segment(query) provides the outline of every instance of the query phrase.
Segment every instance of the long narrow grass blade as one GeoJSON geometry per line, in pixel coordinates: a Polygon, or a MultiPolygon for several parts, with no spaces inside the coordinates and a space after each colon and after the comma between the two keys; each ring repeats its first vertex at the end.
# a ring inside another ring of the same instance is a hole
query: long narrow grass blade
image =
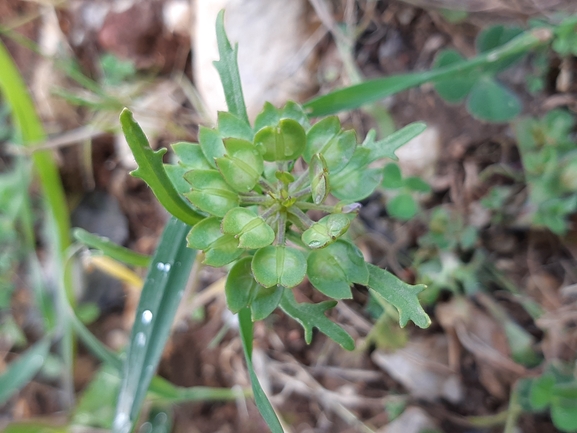
{"type": "Polygon", "coordinates": [[[151,257],[136,252],[116,244],[111,241],[107,238],[90,233],[83,229],[79,228],[75,228],[73,232],[73,237],[89,247],[100,250],[107,256],[123,263],[135,266],[146,267],[150,264],[151,257]]]}
{"type": "MultiPolygon", "coordinates": [[[[34,144],[44,140],[46,136],[41,122],[36,113],[34,105],[28,93],[27,88],[23,80],[4,45],[0,41],[0,90],[11,109],[15,126],[22,144],[27,145],[34,144]]],[[[64,252],[70,243],[70,230],[68,208],[58,169],[50,150],[33,152],[32,158],[40,179],[44,194],[54,218],[57,223],[59,246],[60,251],[64,252]]]]}
{"type": "Polygon", "coordinates": [[[549,42],[553,35],[549,29],[542,28],[528,31],[523,33],[506,44],[477,56],[467,61],[430,71],[404,74],[371,80],[335,91],[308,101],[303,106],[308,112],[311,117],[316,117],[330,115],[341,111],[354,109],[368,103],[376,101],[427,82],[450,77],[455,74],[461,74],[466,73],[476,68],[523,52],[549,42]]]}
{"type": "Polygon", "coordinates": [[[134,323],[127,352],[113,429],[114,433],[128,433],[133,428],[150,383],[169,335],[171,325],[189,276],[190,271],[197,252],[186,247],[186,236],[191,227],[173,217],[168,222],[156,251],[143,288],[134,323]]]}
{"type": "Polygon", "coordinates": [[[273,433],[283,433],[283,429],[273,408],[258,380],[252,362],[253,323],[251,317],[251,313],[249,308],[244,308],[239,313],[239,329],[247,367],[251,379],[251,383],[256,404],[262,416],[273,433]]]}
{"type": "MultiPolygon", "coordinates": [[[[249,397],[253,394],[250,390],[240,390],[225,388],[195,387],[179,387],[158,376],[152,378],[148,391],[151,398],[158,400],[164,403],[175,403],[189,401],[223,401],[249,397]]],[[[71,311],[71,322],[75,331],[88,350],[100,360],[114,368],[120,374],[123,370],[123,362],[118,356],[102,344],[71,311]]]]}
{"type": "Polygon", "coordinates": [[[221,10],[217,16],[216,27],[216,33],[220,59],[214,62],[214,64],[220,76],[224,91],[229,112],[244,120],[248,124],[249,122],[245,104],[237,61],[238,49],[238,45],[233,48],[226,34],[224,26],[224,10],[221,10]]]}
{"type": "Polygon", "coordinates": [[[0,377],[0,406],[4,404],[12,395],[18,391],[33,378],[42,366],[50,348],[50,339],[46,337],[36,343],[15,361],[11,363],[6,371],[0,377]]]}

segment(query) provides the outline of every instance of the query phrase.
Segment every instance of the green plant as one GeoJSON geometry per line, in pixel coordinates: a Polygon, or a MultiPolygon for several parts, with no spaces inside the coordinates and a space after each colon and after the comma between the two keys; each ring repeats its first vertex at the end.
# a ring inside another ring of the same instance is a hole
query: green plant
{"type": "Polygon", "coordinates": [[[526,411],[539,412],[549,410],[555,427],[564,432],[577,432],[577,380],[574,373],[570,368],[562,366],[549,365],[541,375],[535,378],[527,379],[523,385],[527,395],[523,407],[526,411]]]}
{"type": "MultiPolygon", "coordinates": [[[[200,127],[198,143],[177,143],[172,147],[179,160],[176,165],[164,165],[162,159],[166,149],[152,151],[142,131],[127,109],[120,116],[123,131],[139,166],[133,174],[146,182],[159,200],[174,217],[171,223],[174,232],[167,240],[167,247],[175,250],[165,259],[153,258],[140,303],[132,333],[113,430],[126,433],[132,427],[167,335],[167,328],[154,326],[156,318],[166,323],[178,300],[174,294],[160,301],[157,286],[161,279],[171,294],[180,292],[164,279],[186,274],[195,251],[181,248],[186,244],[203,252],[203,263],[213,266],[231,265],[226,284],[227,303],[231,311],[239,313],[240,331],[257,406],[273,431],[283,431],[251,367],[252,322],[266,318],[277,306],[303,326],[307,343],[311,341],[314,327],[350,351],[354,348],[354,341],[343,329],[325,316],[325,312],[335,306],[338,300],[352,297],[350,285],[360,284],[399,309],[399,322],[403,327],[410,320],[424,328],[431,322],[417,300],[417,295],[425,287],[408,285],[386,271],[366,262],[358,249],[345,235],[359,205],[357,201],[369,196],[382,181],[383,171],[369,166],[375,159],[395,158],[394,150],[424,130],[424,124],[414,123],[378,142],[373,131],[359,146],[354,132],[343,130],[337,117],[328,117],[311,126],[303,109],[290,101],[280,110],[267,103],[252,127],[247,118],[236,61],[236,53],[225,36],[222,12],[217,21],[217,36],[221,59],[215,65],[221,76],[229,111],[219,113],[216,128],[200,127]],[[333,300],[312,304],[297,302],[291,290],[306,277],[317,290],[333,300]],[[313,210],[327,215],[314,222],[306,213],[313,210]],[[329,200],[330,194],[341,201],[335,203],[329,200]]],[[[163,248],[164,235],[157,256],[163,248]]]]}
{"type": "MultiPolygon", "coordinates": [[[[440,96],[448,102],[459,103],[466,99],[466,107],[473,117],[490,122],[505,122],[517,116],[521,110],[521,102],[512,92],[496,80],[496,75],[520,60],[524,53],[519,54],[496,61],[491,61],[481,65],[465,74],[457,75],[434,81],[435,87],[440,96]]],[[[476,40],[476,47],[479,54],[483,54],[502,46],[522,33],[522,29],[517,27],[506,27],[502,25],[496,25],[480,32],[476,40]]],[[[439,52],[434,64],[434,69],[460,64],[467,62],[457,51],[450,49],[439,52]]]]}
{"type": "Polygon", "coordinates": [[[393,192],[394,196],[387,200],[386,209],[390,216],[403,220],[408,220],[414,217],[417,213],[419,209],[419,205],[414,196],[420,193],[428,193],[432,190],[424,180],[417,176],[403,177],[400,169],[398,165],[394,163],[388,163],[383,170],[383,180],[381,185],[385,190],[393,192]]]}
{"type": "Polygon", "coordinates": [[[577,210],[577,153],[574,140],[571,135],[575,120],[573,115],[566,111],[560,110],[552,110],[540,119],[527,117],[519,119],[514,125],[514,129],[517,140],[529,193],[528,204],[530,211],[532,224],[548,228],[556,234],[564,234],[568,228],[568,216],[577,210]]]}

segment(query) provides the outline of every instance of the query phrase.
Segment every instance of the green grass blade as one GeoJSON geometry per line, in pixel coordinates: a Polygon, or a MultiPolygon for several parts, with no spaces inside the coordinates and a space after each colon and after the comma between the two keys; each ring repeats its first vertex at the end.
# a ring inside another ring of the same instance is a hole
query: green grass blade
{"type": "MultiPolygon", "coordinates": [[[[46,135],[41,122],[36,113],[34,105],[29,95],[25,84],[10,56],[4,46],[0,41],[0,90],[11,109],[14,124],[22,144],[27,145],[35,144],[45,139],[46,135]]],[[[59,250],[63,253],[70,244],[70,230],[68,208],[58,169],[50,150],[33,152],[32,158],[42,186],[47,203],[57,225],[59,246],[59,250]]]]}
{"type": "Polygon", "coordinates": [[[150,383],[169,335],[171,325],[189,277],[190,270],[196,255],[196,251],[188,248],[186,240],[190,227],[177,219],[171,217],[163,233],[143,288],[131,334],[129,346],[127,350],[121,388],[117,405],[113,433],[128,433],[132,428],[136,420],[150,383]]]}
{"type": "Polygon", "coordinates": [[[224,24],[224,10],[221,10],[217,16],[216,27],[217,40],[220,58],[220,60],[213,62],[220,76],[223,86],[228,109],[233,114],[245,121],[248,125],[249,122],[243,94],[237,60],[238,52],[238,45],[233,48],[226,34],[224,24]]]}
{"type": "Polygon", "coordinates": [[[495,62],[513,56],[549,42],[553,35],[551,29],[542,28],[531,30],[523,33],[509,42],[493,50],[486,52],[467,61],[425,72],[409,73],[371,80],[355,85],[334,91],[306,102],[303,106],[311,117],[316,117],[330,115],[341,111],[354,109],[366,104],[385,98],[394,94],[425,83],[431,81],[448,78],[457,74],[467,73],[475,68],[495,62]]]}
{"type": "Polygon", "coordinates": [[[144,267],[148,267],[151,259],[149,256],[138,253],[114,243],[107,238],[90,233],[83,229],[79,228],[75,228],[73,231],[73,237],[89,247],[101,250],[106,256],[129,265],[144,267]]]}
{"type": "Polygon", "coordinates": [[[262,416],[273,433],[283,433],[283,429],[273,408],[259,382],[253,367],[252,360],[253,324],[251,317],[251,312],[249,308],[244,308],[239,313],[239,329],[246,362],[249,373],[251,379],[251,383],[256,404],[262,416]]]}
{"type": "Polygon", "coordinates": [[[182,198],[170,180],[164,168],[163,161],[163,156],[167,151],[166,147],[157,151],[152,150],[144,133],[136,121],[134,121],[132,113],[126,107],[120,115],[120,121],[123,132],[139,167],[130,174],[145,181],[149,186],[159,201],[167,211],[175,217],[187,224],[193,225],[200,221],[204,217],[193,210],[189,204],[182,198]]]}
{"type": "Polygon", "coordinates": [[[0,406],[4,404],[12,395],[18,391],[32,379],[43,365],[45,359],[49,352],[50,346],[50,339],[46,337],[36,343],[15,361],[11,363],[6,371],[0,377],[0,406]]]}

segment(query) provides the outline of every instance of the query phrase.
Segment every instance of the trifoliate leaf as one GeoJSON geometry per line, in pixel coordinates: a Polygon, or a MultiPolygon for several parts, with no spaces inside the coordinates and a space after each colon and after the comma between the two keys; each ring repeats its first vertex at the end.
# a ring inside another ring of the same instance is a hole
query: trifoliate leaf
{"type": "Polygon", "coordinates": [[[324,119],[313,125],[307,134],[307,138],[306,147],[302,158],[309,164],[314,154],[322,154],[325,159],[328,169],[331,174],[336,173],[343,169],[351,159],[357,145],[355,132],[351,130],[347,131],[341,131],[340,122],[337,116],[332,116],[324,119]]]}
{"type": "Polygon", "coordinates": [[[362,254],[358,248],[349,242],[340,240],[322,249],[314,250],[308,255],[307,264],[307,274],[314,287],[324,294],[335,299],[351,299],[352,297],[350,286],[355,283],[367,286],[369,279],[369,274],[368,269],[362,254]]]}
{"type": "Polygon", "coordinates": [[[431,186],[427,182],[420,178],[416,176],[410,176],[403,180],[404,185],[411,190],[416,192],[427,193],[431,192],[431,186]]]}
{"type": "Polygon", "coordinates": [[[341,214],[331,214],[324,217],[317,222],[313,224],[310,228],[303,232],[302,237],[303,242],[312,249],[322,248],[334,242],[348,230],[350,223],[351,215],[341,214]]]}
{"type": "Polygon", "coordinates": [[[521,112],[522,106],[518,97],[508,89],[490,76],[485,76],[476,82],[471,91],[467,100],[467,109],[475,118],[489,122],[500,123],[507,122],[515,117],[521,112]]]}
{"type": "Polygon", "coordinates": [[[232,138],[240,139],[252,142],[254,134],[252,129],[248,123],[229,112],[220,111],[218,114],[218,132],[223,139],[232,138]]]}
{"type": "Polygon", "coordinates": [[[296,120],[290,119],[283,119],[275,126],[264,127],[256,133],[254,141],[256,146],[261,150],[264,160],[269,161],[289,161],[298,158],[302,153],[306,144],[306,135],[304,129],[296,120]]]}
{"type": "MultiPolygon", "coordinates": [[[[500,24],[484,28],[477,36],[475,43],[478,53],[484,53],[493,50],[505,44],[523,32],[523,29],[519,27],[505,26],[500,24]]],[[[494,74],[506,69],[518,61],[526,55],[526,51],[524,51],[512,56],[508,56],[486,64],[483,67],[483,71],[494,74]]]]}
{"type": "Polygon", "coordinates": [[[305,333],[305,341],[310,345],[312,338],[313,328],[317,328],[321,332],[347,350],[352,351],[355,346],[353,338],[344,330],[325,316],[325,312],[333,307],[338,303],[335,301],[327,301],[315,304],[301,303],[297,303],[291,290],[285,288],[280,304],[281,309],[288,315],[301,324],[305,333]]]}
{"type": "Polygon", "coordinates": [[[403,186],[402,174],[400,169],[398,165],[394,163],[388,163],[383,169],[383,179],[382,184],[383,188],[390,189],[397,189],[403,186]]]}
{"type": "Polygon", "coordinates": [[[529,397],[530,406],[535,410],[542,410],[550,405],[553,389],[556,383],[554,375],[550,374],[543,374],[542,376],[532,379],[529,397]]]}
{"type": "Polygon", "coordinates": [[[226,182],[235,190],[239,192],[250,192],[258,182],[264,169],[264,165],[262,157],[255,147],[251,142],[234,138],[224,139],[226,151],[225,155],[216,159],[217,166],[226,182]]]}
{"type": "Polygon", "coordinates": [[[326,162],[324,158],[321,154],[315,154],[311,159],[309,166],[309,172],[311,188],[311,195],[315,204],[320,204],[325,200],[329,193],[329,174],[326,162]]]}
{"type": "Polygon", "coordinates": [[[387,202],[386,205],[387,212],[393,217],[401,220],[406,221],[414,217],[418,210],[418,206],[415,200],[411,195],[406,193],[402,193],[394,197],[387,202]]]}
{"type": "Polygon", "coordinates": [[[252,260],[252,269],[255,279],[261,284],[266,287],[277,285],[289,288],[297,285],[304,280],[306,272],[306,260],[303,254],[298,250],[293,248],[282,246],[268,246],[257,251],[252,260]]]}
{"type": "Polygon", "coordinates": [[[219,172],[215,170],[193,170],[186,173],[184,177],[191,185],[193,190],[184,195],[196,206],[204,211],[216,216],[222,217],[231,209],[238,206],[239,200],[238,195],[224,180],[219,172]]]}
{"type": "Polygon", "coordinates": [[[201,126],[200,125],[198,137],[201,149],[208,163],[214,168],[216,168],[216,164],[215,159],[224,156],[226,152],[222,138],[216,130],[201,126]]]}
{"type": "Polygon", "coordinates": [[[211,217],[203,220],[192,228],[187,237],[188,247],[204,251],[205,257],[203,263],[215,267],[223,266],[232,262],[238,258],[244,251],[238,248],[238,240],[231,235],[222,233],[220,229],[220,219],[216,217],[211,217]]]}
{"type": "Polygon", "coordinates": [[[575,409],[577,406],[577,382],[569,383],[558,384],[554,387],[551,402],[551,417],[555,426],[560,430],[566,432],[573,432],[577,431],[577,412],[575,409]]]}
{"type": "Polygon", "coordinates": [[[272,228],[258,215],[249,209],[237,207],[230,210],[225,216],[222,221],[222,231],[227,234],[230,234],[238,238],[239,242],[238,246],[241,248],[254,249],[262,248],[271,244],[275,238],[275,234],[272,228]]]}
{"type": "Polygon", "coordinates": [[[330,174],[331,188],[331,194],[341,200],[353,202],[359,201],[371,195],[381,182],[383,175],[381,169],[368,169],[368,163],[371,151],[363,147],[358,147],[355,152],[351,160],[343,170],[335,174],[330,174]]]}
{"type": "MultiPolygon", "coordinates": [[[[464,100],[479,77],[479,72],[475,71],[465,74],[454,74],[449,78],[438,80],[434,82],[435,91],[446,101],[450,103],[458,103],[464,100]]],[[[435,69],[466,62],[466,60],[456,50],[450,49],[439,51],[435,59],[433,68],[435,69]]]]}
{"type": "Polygon", "coordinates": [[[417,295],[427,287],[421,284],[417,285],[409,285],[387,271],[371,264],[367,264],[369,271],[369,278],[368,287],[374,294],[379,296],[394,306],[399,311],[399,322],[401,327],[405,327],[410,319],[418,326],[422,328],[426,328],[430,325],[431,321],[429,317],[425,312],[419,302],[417,295]]]}

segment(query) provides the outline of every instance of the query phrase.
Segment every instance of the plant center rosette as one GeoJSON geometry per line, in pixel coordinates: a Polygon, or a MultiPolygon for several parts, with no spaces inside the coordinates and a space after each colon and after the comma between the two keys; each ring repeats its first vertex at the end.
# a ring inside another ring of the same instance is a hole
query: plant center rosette
{"type": "MultiPolygon", "coordinates": [[[[249,306],[254,321],[266,318],[279,304],[283,310],[303,324],[303,314],[321,314],[336,303],[329,301],[308,307],[321,308],[318,312],[307,309],[295,301],[290,289],[303,281],[306,276],[317,290],[335,300],[352,298],[351,284],[369,285],[371,266],[365,262],[359,249],[346,238],[346,233],[360,206],[357,202],[369,196],[382,181],[383,169],[369,167],[373,161],[386,157],[395,159],[394,150],[407,141],[406,135],[382,141],[374,141],[375,134],[371,131],[363,144],[359,145],[354,131],[342,129],[339,119],[335,116],[326,118],[311,126],[305,113],[299,105],[289,102],[280,110],[268,103],[255,120],[254,128],[231,113],[220,111],[216,128],[199,127],[199,143],[177,143],[172,146],[179,163],[164,167],[175,186],[205,218],[191,229],[187,239],[189,246],[204,253],[203,263],[217,268],[233,263],[225,286],[228,306],[234,313],[249,306]],[[310,218],[310,211],[322,216],[316,221],[310,218]]],[[[425,125],[412,124],[395,134],[411,128],[409,139],[421,132],[425,125]]]]}

